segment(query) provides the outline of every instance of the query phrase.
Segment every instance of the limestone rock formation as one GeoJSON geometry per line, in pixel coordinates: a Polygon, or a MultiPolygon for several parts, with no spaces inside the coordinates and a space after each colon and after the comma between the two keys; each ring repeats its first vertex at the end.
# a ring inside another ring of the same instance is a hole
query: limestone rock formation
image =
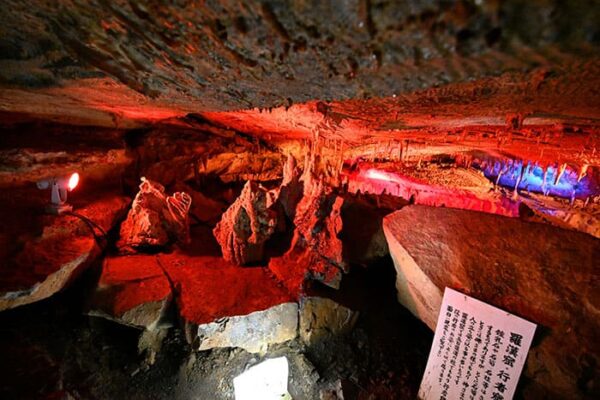
{"type": "Polygon", "coordinates": [[[100,255],[107,243],[105,235],[125,214],[130,199],[122,196],[111,195],[103,197],[76,210],[77,216],[72,215],[50,216],[44,217],[46,223],[39,237],[25,243],[24,247],[12,258],[4,261],[0,268],[0,311],[35,302],[46,298],[62,290],[100,255]]]}
{"type": "Polygon", "coordinates": [[[526,364],[525,374],[531,381],[524,392],[533,398],[544,397],[578,398],[599,393],[598,373],[593,366],[598,365],[600,350],[597,337],[600,326],[597,309],[600,302],[600,294],[598,262],[600,258],[600,241],[588,235],[541,224],[525,222],[516,219],[463,210],[410,206],[384,218],[384,230],[397,272],[398,300],[433,330],[441,304],[444,287],[450,287],[538,324],[537,333],[526,364]]]}
{"type": "Polygon", "coordinates": [[[331,189],[321,180],[307,178],[304,182],[304,195],[296,207],[294,221],[295,229],[295,235],[291,245],[292,251],[304,250],[310,257],[309,269],[311,277],[315,278],[333,287],[338,287],[342,272],[346,272],[347,266],[343,258],[343,246],[339,237],[342,227],[341,208],[344,202],[343,198],[334,194],[331,189]]]}
{"type": "Polygon", "coordinates": [[[158,264],[155,256],[128,256],[110,257],[105,259],[102,268],[102,272],[97,286],[92,296],[88,315],[106,318],[126,325],[151,331],[158,327],[173,297],[169,281],[158,264]]]}
{"type": "Polygon", "coordinates": [[[296,207],[299,201],[301,200],[304,188],[303,189],[303,184],[300,180],[300,172],[295,159],[292,155],[288,155],[283,168],[283,177],[281,185],[279,189],[278,199],[282,206],[284,211],[288,218],[293,221],[295,218],[296,207]]]}
{"type": "Polygon", "coordinates": [[[226,317],[210,323],[199,325],[197,333],[199,339],[198,350],[205,350],[224,347],[235,347],[242,348],[251,353],[264,353],[270,344],[282,343],[296,338],[298,326],[298,307],[296,303],[284,303],[262,311],[257,311],[247,315],[226,317]]]}
{"type": "Polygon", "coordinates": [[[325,340],[330,337],[345,334],[352,330],[358,318],[358,313],[327,298],[313,296],[302,299],[300,303],[299,318],[299,333],[300,337],[308,346],[325,340]]]}
{"type": "Polygon", "coordinates": [[[241,265],[261,261],[264,255],[264,244],[274,232],[277,225],[277,213],[271,209],[274,201],[271,193],[255,182],[247,181],[239,197],[223,215],[221,220],[214,229],[214,235],[221,247],[224,258],[237,265],[241,265]]]}
{"type": "MultiPolygon", "coordinates": [[[[283,282],[290,291],[300,291],[306,279],[314,279],[334,288],[339,288],[343,273],[347,272],[348,266],[344,259],[343,252],[343,247],[340,237],[343,224],[341,214],[341,208],[344,203],[344,199],[334,193],[332,188],[326,185],[322,179],[314,178],[311,173],[305,171],[300,179],[293,178],[288,180],[284,179],[284,185],[280,188],[279,199],[287,215],[293,215],[294,233],[288,252],[280,257],[275,257],[270,260],[269,267],[279,280],[283,282]]],[[[292,163],[288,162],[285,170],[291,171],[292,163]]]]}
{"type": "Polygon", "coordinates": [[[169,120],[155,126],[147,132],[137,135],[131,150],[137,157],[135,175],[130,177],[144,176],[153,181],[157,181],[168,187],[193,179],[199,184],[202,177],[209,176],[218,176],[222,182],[268,181],[281,178],[282,166],[280,153],[264,147],[252,139],[243,137],[233,130],[222,128],[191,117],[187,118],[169,120]]]}
{"type": "MultiPolygon", "coordinates": [[[[186,3],[165,4],[146,1],[117,3],[25,0],[7,0],[0,14],[3,30],[0,76],[3,110],[71,118],[82,124],[132,124],[131,120],[154,120],[201,110],[238,110],[288,105],[313,99],[350,98],[399,95],[421,90],[426,105],[455,101],[472,102],[474,98],[489,99],[494,108],[517,114],[520,108],[535,110],[544,115],[556,111],[554,102],[541,97],[532,105],[531,90],[549,91],[571,108],[557,113],[576,116],[597,81],[594,68],[586,64],[597,57],[597,16],[592,2],[533,1],[525,5],[520,1],[481,3],[463,2],[393,1],[296,4],[276,1],[231,3],[220,1],[193,8],[186,3]],[[574,79],[575,85],[544,82],[558,75],[570,76],[578,66],[586,71],[574,79]],[[499,76],[506,84],[484,81],[499,76]],[[498,101],[498,92],[503,92],[510,101],[498,101]],[[466,83],[466,88],[451,87],[458,82],[466,83]],[[430,88],[440,88],[440,93],[431,95],[430,88]],[[525,74],[537,66],[533,78],[525,74]],[[471,87],[474,78],[480,78],[477,86],[471,87]],[[557,56],[549,57],[547,52],[556,52],[557,56]]],[[[409,123],[401,118],[395,122],[404,129],[409,123]]],[[[451,119],[456,113],[439,113],[451,119]]],[[[382,112],[390,114],[389,107],[381,107],[382,112]]],[[[303,126],[294,122],[296,131],[303,126]]],[[[403,107],[414,113],[415,107],[403,107]]]]}
{"type": "Polygon", "coordinates": [[[310,184],[305,184],[304,196],[298,204],[294,221],[296,228],[297,240],[302,240],[304,245],[342,269],[346,268],[342,256],[342,244],[338,237],[342,229],[342,219],[340,214],[343,198],[333,194],[330,189],[321,181],[314,181],[310,184]]]}
{"type": "Polygon", "coordinates": [[[170,196],[166,195],[164,187],[158,183],[142,178],[142,182],[139,186],[140,190],[137,194],[126,220],[121,226],[119,247],[124,250],[138,250],[149,248],[161,247],[173,242],[187,243],[189,239],[189,227],[188,214],[191,204],[191,198],[187,193],[177,192],[170,196]]]}

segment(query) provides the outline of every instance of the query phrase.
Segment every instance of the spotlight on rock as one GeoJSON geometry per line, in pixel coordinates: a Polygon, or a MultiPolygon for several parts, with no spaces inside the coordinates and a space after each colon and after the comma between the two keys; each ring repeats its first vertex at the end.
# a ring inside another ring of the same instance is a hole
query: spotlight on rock
{"type": "Polygon", "coordinates": [[[379,180],[390,182],[392,182],[393,178],[388,174],[384,172],[374,169],[368,169],[365,174],[366,177],[370,179],[379,180]]]}
{"type": "Polygon", "coordinates": [[[257,365],[252,367],[232,380],[234,381],[235,400],[288,400],[292,397],[287,393],[288,375],[288,361],[286,357],[280,357],[278,358],[268,359],[257,365]]]}
{"type": "Polygon", "coordinates": [[[72,211],[72,206],[67,203],[67,195],[68,191],[72,191],[79,183],[79,174],[76,172],[68,176],[62,177],[54,177],[42,180],[37,182],[38,189],[44,190],[50,188],[51,190],[51,196],[50,203],[46,208],[46,212],[52,214],[59,215],[63,213],[72,211]]]}

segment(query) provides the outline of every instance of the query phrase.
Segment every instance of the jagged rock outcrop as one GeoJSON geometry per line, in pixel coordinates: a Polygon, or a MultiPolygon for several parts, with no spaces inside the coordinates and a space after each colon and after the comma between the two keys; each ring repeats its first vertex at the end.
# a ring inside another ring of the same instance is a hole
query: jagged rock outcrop
{"type": "Polygon", "coordinates": [[[322,180],[305,181],[304,190],[304,195],[296,207],[294,222],[297,235],[295,241],[302,240],[303,244],[336,265],[343,269],[344,265],[341,249],[341,242],[338,236],[342,229],[342,222],[340,211],[344,199],[334,194],[331,188],[325,185],[322,180]]]}
{"type": "Polygon", "coordinates": [[[134,251],[165,246],[173,242],[185,243],[189,242],[189,227],[188,214],[192,199],[187,193],[177,192],[168,197],[163,186],[155,182],[142,178],[142,182],[139,186],[140,190],[136,196],[126,220],[121,226],[119,246],[123,251],[134,251]]]}
{"type": "Polygon", "coordinates": [[[435,326],[444,288],[450,287],[538,324],[533,346],[530,351],[525,369],[529,384],[524,389],[525,397],[596,398],[600,392],[599,377],[596,367],[599,363],[600,348],[596,337],[600,327],[598,312],[600,297],[598,261],[600,257],[600,240],[585,234],[561,229],[546,225],[477,212],[452,209],[409,206],[384,218],[384,230],[397,272],[398,300],[433,330],[435,326]]]}
{"type": "Polygon", "coordinates": [[[223,256],[226,260],[239,265],[262,261],[264,254],[264,245],[274,232],[277,225],[277,213],[271,208],[274,203],[273,194],[255,182],[247,181],[239,197],[223,215],[221,220],[214,229],[214,235],[221,247],[223,256]]]}
{"type": "Polygon", "coordinates": [[[45,224],[40,236],[25,243],[24,247],[12,258],[2,262],[0,266],[0,311],[35,302],[49,297],[67,287],[83,270],[91,265],[101,254],[107,243],[106,233],[124,216],[130,199],[124,196],[106,195],[76,210],[77,215],[44,216],[45,224]]]}
{"type": "Polygon", "coordinates": [[[309,268],[311,277],[317,279],[330,286],[338,287],[341,280],[341,273],[346,272],[347,266],[343,258],[343,247],[339,235],[342,229],[341,208],[344,202],[343,198],[334,194],[331,188],[325,185],[322,180],[308,179],[304,181],[304,195],[296,207],[294,221],[295,233],[291,246],[292,251],[304,250],[311,255],[309,268]]]}

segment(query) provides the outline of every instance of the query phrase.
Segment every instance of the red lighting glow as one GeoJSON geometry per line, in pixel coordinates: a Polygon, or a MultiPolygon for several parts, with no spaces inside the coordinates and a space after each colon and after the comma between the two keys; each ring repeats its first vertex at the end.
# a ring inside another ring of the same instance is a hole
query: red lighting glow
{"type": "Polygon", "coordinates": [[[76,172],[72,174],[69,180],[68,185],[69,190],[72,190],[78,185],[79,181],[79,174],[76,172]]]}
{"type": "Polygon", "coordinates": [[[366,171],[365,176],[370,179],[381,180],[392,182],[394,181],[392,177],[390,177],[387,173],[374,169],[370,169],[366,171]]]}

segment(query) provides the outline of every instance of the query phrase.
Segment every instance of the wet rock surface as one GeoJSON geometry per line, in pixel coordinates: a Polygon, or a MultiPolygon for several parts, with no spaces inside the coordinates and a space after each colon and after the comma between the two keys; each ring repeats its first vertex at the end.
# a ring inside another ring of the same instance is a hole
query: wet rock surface
{"type": "Polygon", "coordinates": [[[538,324],[538,330],[524,371],[528,382],[525,392],[532,396],[566,396],[572,398],[593,398],[598,392],[597,372],[594,367],[600,350],[595,335],[598,330],[595,305],[598,301],[598,258],[600,254],[600,241],[590,236],[545,225],[468,211],[411,206],[384,218],[384,230],[398,274],[397,285],[399,301],[434,330],[444,288],[448,286],[538,324]]]}

